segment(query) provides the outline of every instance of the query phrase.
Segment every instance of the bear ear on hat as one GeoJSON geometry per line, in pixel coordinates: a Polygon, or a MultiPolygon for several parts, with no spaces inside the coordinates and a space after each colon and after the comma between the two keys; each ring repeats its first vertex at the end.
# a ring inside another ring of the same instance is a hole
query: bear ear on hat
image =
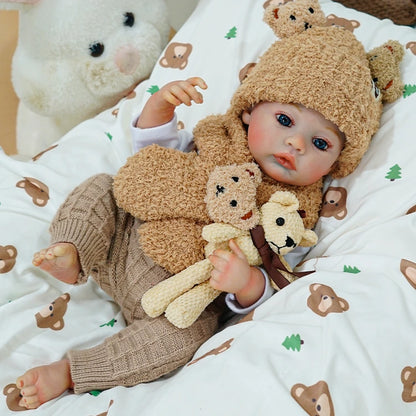
{"type": "Polygon", "coordinates": [[[276,2],[272,0],[269,5],[265,8],[263,19],[266,24],[268,24],[278,38],[285,38],[305,31],[306,30],[315,26],[325,26],[326,22],[326,18],[319,4],[318,0],[293,0],[286,2],[276,2]]]}

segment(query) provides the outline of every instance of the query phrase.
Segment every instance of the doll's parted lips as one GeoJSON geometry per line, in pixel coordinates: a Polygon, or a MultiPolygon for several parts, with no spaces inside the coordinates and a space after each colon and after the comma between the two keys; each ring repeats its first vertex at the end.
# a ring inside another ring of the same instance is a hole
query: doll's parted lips
{"type": "Polygon", "coordinates": [[[289,170],[296,170],[296,164],[294,156],[289,153],[278,153],[280,154],[275,154],[274,157],[278,164],[279,164],[283,167],[289,170]]]}

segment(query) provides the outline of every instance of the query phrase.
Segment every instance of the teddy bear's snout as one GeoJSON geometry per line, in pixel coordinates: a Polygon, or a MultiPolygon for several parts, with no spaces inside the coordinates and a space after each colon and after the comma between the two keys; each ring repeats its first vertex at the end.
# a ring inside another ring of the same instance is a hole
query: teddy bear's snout
{"type": "Polygon", "coordinates": [[[294,241],[291,237],[287,236],[286,241],[286,247],[296,247],[296,243],[294,241]]]}
{"type": "Polygon", "coordinates": [[[220,193],[224,193],[225,189],[225,187],[220,185],[216,185],[216,197],[217,195],[217,198],[220,193]]]}

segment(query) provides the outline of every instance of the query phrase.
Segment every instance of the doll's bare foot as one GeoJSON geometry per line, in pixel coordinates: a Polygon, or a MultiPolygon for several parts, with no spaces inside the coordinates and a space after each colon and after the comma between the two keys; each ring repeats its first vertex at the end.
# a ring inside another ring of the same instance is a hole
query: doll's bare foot
{"type": "Polygon", "coordinates": [[[66,358],[48,365],[33,368],[29,370],[23,375],[17,379],[16,384],[19,389],[22,396],[19,405],[28,409],[34,409],[38,407],[42,404],[59,396],[72,386],[72,379],[71,379],[69,362],[66,358]]]}
{"type": "Polygon", "coordinates": [[[71,243],[62,242],[64,243],[58,243],[51,246],[36,253],[35,254],[32,261],[33,265],[46,271],[58,280],[69,284],[73,284],[77,281],[80,270],[80,263],[76,247],[71,243]]]}

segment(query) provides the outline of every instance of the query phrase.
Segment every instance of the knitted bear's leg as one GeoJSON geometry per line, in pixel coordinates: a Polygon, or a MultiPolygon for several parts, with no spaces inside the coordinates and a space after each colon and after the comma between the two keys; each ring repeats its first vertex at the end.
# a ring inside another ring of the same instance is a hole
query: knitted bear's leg
{"type": "Polygon", "coordinates": [[[68,354],[75,393],[81,393],[96,389],[100,390],[120,386],[133,386],[137,384],[154,380],[176,369],[190,361],[198,347],[216,332],[218,326],[220,311],[214,303],[207,308],[193,325],[185,329],[180,329],[174,326],[163,317],[142,319],[138,320],[97,346],[90,349],[79,351],[70,351],[68,354]]]}
{"type": "Polygon", "coordinates": [[[78,252],[81,268],[77,283],[85,282],[90,274],[95,274],[100,269],[105,270],[105,265],[116,228],[116,222],[127,222],[127,216],[116,206],[112,192],[112,186],[113,180],[111,176],[106,174],[99,174],[88,179],[82,183],[71,192],[59,209],[50,227],[51,239],[51,244],[59,242],[69,242],[75,245],[78,252]]]}

